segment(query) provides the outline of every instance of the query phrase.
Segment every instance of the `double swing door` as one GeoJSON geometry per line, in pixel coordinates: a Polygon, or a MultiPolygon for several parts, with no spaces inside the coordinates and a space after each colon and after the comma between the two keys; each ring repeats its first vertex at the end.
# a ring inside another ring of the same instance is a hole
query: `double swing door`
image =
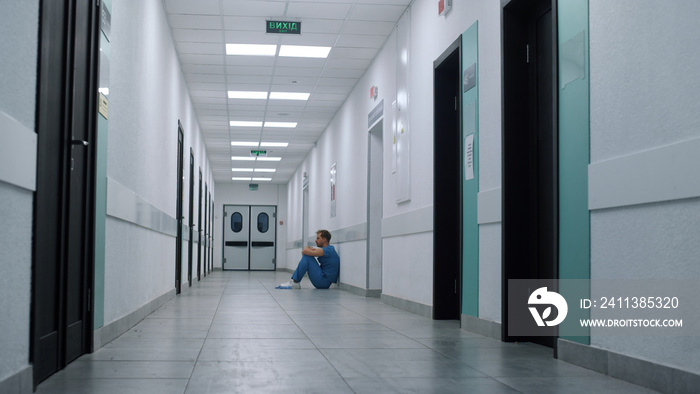
{"type": "Polygon", "coordinates": [[[224,205],[224,225],[223,270],[276,270],[276,207],[270,206],[224,205]]]}

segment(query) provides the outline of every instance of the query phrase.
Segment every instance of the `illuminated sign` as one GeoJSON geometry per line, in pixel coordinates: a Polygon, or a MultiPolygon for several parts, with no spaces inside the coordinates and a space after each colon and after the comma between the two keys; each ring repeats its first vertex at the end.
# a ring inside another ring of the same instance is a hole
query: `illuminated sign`
{"type": "Polygon", "coordinates": [[[285,21],[271,21],[267,20],[266,23],[266,33],[283,34],[301,34],[301,22],[285,21]]]}

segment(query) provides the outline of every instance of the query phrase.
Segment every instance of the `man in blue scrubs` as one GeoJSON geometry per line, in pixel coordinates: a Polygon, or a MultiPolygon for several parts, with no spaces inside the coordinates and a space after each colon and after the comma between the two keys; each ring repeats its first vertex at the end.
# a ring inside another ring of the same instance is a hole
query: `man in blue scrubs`
{"type": "Polygon", "coordinates": [[[329,244],[332,235],[326,230],[317,230],[315,242],[318,248],[309,247],[305,247],[302,251],[303,256],[291,278],[291,280],[276,287],[278,289],[301,289],[300,282],[307,272],[312,285],[319,289],[328,289],[332,283],[337,283],[339,272],[339,257],[334,247],[329,244]]]}

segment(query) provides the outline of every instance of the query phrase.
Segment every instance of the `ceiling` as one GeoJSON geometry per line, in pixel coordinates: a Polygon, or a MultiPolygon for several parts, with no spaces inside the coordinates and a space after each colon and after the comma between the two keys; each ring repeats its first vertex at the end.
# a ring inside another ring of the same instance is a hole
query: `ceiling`
{"type": "Polygon", "coordinates": [[[178,54],[204,140],[214,179],[218,183],[287,183],[319,138],[381,48],[412,0],[410,0],[163,0],[178,54]],[[264,44],[332,47],[327,58],[226,55],[226,44],[264,44]],[[309,100],[238,99],[228,98],[228,91],[285,92],[310,92],[309,100]],[[296,35],[266,33],[266,20],[301,21],[301,34],[296,35]],[[231,126],[229,121],[281,122],[296,122],[295,128],[250,126],[246,127],[231,126]],[[267,150],[267,157],[280,157],[280,161],[246,161],[232,160],[233,156],[251,157],[251,149],[267,150]],[[289,143],[287,147],[239,147],[230,145],[232,141],[289,143]],[[272,178],[268,181],[261,180],[233,181],[233,176],[247,178],[272,178]],[[235,172],[231,168],[244,169],[235,172]]]}

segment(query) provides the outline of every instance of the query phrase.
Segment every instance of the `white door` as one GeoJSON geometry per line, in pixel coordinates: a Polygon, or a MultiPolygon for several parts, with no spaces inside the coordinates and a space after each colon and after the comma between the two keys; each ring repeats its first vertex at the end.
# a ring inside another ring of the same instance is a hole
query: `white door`
{"type": "Polygon", "coordinates": [[[250,237],[251,241],[250,258],[250,270],[274,270],[276,267],[276,208],[273,206],[251,206],[251,216],[250,237]]]}
{"type": "Polygon", "coordinates": [[[249,270],[249,249],[250,227],[250,206],[224,205],[224,255],[223,270],[249,270]]]}

